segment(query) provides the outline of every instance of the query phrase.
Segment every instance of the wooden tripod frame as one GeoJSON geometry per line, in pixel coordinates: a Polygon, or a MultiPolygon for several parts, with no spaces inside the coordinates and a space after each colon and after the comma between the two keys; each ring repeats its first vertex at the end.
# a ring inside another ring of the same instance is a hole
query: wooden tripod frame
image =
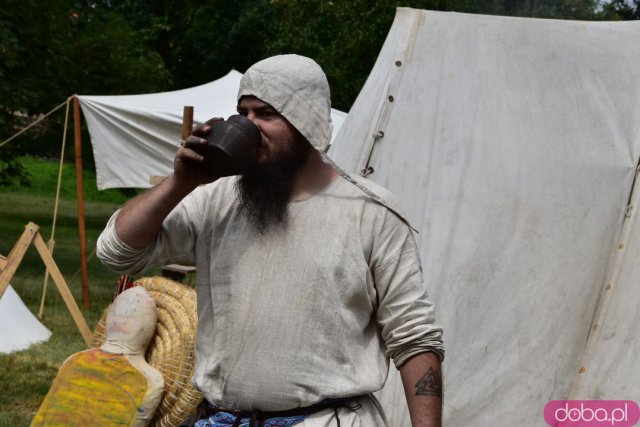
{"type": "Polygon", "coordinates": [[[39,232],[39,226],[31,222],[25,226],[25,230],[12,249],[7,258],[0,257],[0,298],[2,297],[10,281],[13,277],[31,243],[33,243],[58,289],[87,346],[89,346],[92,334],[69,288],[50,253],[45,242],[39,232]]]}

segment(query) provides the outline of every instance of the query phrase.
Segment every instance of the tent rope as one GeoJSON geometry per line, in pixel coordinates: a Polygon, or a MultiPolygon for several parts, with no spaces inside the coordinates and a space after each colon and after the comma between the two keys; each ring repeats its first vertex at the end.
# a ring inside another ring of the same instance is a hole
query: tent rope
{"type": "Polygon", "coordinates": [[[56,222],[60,198],[62,175],[66,143],[68,126],[69,118],[69,111],[72,97],[67,99],[67,105],[63,132],[61,152],[59,164],[58,178],[57,180],[56,197],[54,207],[54,211],[52,225],[51,236],[50,240],[53,240],[55,236],[56,222]]]}
{"type": "MultiPolygon", "coordinates": [[[[72,277],[68,281],[69,287],[73,281],[77,278],[81,271],[81,268],[78,268],[72,277]]],[[[97,249],[97,247],[94,247],[93,251],[91,253],[87,258],[87,262],[93,258],[93,256],[95,256],[97,249]]]]}
{"type": "Polygon", "coordinates": [[[40,122],[53,113],[69,103],[73,96],[70,96],[69,98],[59,105],[41,117],[40,117],[35,121],[30,124],[26,127],[22,129],[12,136],[0,143],[0,147],[4,146],[9,142],[16,138],[23,133],[40,122]]]}
{"type": "MultiPolygon", "coordinates": [[[[52,222],[51,234],[48,243],[48,249],[51,255],[53,255],[55,240],[56,223],[60,199],[61,186],[63,166],[65,151],[69,118],[69,111],[72,97],[69,97],[66,102],[66,110],[65,117],[62,140],[58,174],[57,182],[56,195],[54,205],[54,210],[52,222]]],[[[49,275],[49,270],[47,269],[45,274],[42,293],[41,302],[38,314],[38,318],[41,319],[43,314],[47,288],[49,275]]]]}
{"type": "Polygon", "coordinates": [[[401,220],[412,230],[417,234],[418,230],[412,226],[410,222],[396,209],[391,206],[377,194],[370,190],[360,183],[359,183],[340,167],[327,155],[323,151],[320,154],[323,161],[333,167],[340,176],[359,189],[377,203],[384,207],[395,214],[401,220]]]}

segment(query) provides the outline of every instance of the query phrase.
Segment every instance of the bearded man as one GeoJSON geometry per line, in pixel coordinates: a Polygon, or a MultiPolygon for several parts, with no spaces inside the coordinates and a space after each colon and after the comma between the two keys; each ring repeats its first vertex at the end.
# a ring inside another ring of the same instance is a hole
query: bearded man
{"type": "Polygon", "coordinates": [[[384,415],[372,393],[384,385],[391,358],[401,372],[413,426],[440,426],[442,398],[441,361],[443,356],[442,329],[434,324],[433,305],[428,301],[422,279],[419,255],[411,229],[396,207],[388,191],[362,178],[345,174],[323,154],[331,138],[329,85],[321,68],[311,59],[295,55],[282,55],[260,61],[244,73],[238,95],[238,112],[251,120],[261,132],[262,142],[256,151],[256,168],[240,176],[217,179],[216,171],[206,169],[197,148],[211,131],[211,121],[198,127],[176,154],[173,175],[114,214],[98,242],[98,254],[103,263],[119,273],[137,274],[154,265],[176,262],[197,264],[198,323],[194,383],[205,397],[195,421],[196,426],[254,425],[275,426],[387,426],[384,415]]]}

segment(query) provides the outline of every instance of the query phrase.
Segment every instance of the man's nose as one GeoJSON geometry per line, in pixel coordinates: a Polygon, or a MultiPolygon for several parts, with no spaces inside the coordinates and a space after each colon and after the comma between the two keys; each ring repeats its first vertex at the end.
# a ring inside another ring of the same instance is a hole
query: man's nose
{"type": "Polygon", "coordinates": [[[248,112],[246,117],[251,121],[254,123],[261,133],[262,134],[261,124],[257,117],[256,117],[255,113],[251,112],[248,112]]]}

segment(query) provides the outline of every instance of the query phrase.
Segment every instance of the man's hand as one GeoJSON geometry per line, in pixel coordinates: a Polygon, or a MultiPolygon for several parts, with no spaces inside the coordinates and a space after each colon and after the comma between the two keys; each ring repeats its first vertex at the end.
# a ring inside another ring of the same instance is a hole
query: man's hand
{"type": "Polygon", "coordinates": [[[182,186],[195,188],[199,185],[212,182],[219,178],[214,171],[206,166],[202,153],[207,144],[206,138],[211,132],[211,125],[216,121],[222,121],[222,118],[213,118],[194,128],[192,133],[180,147],[177,152],[174,161],[174,175],[178,184],[182,186]]]}
{"type": "Polygon", "coordinates": [[[441,368],[439,356],[432,352],[426,352],[414,356],[407,360],[399,369],[402,379],[411,419],[413,427],[441,427],[441,420],[443,393],[443,388],[441,368]]]}
{"type": "Polygon", "coordinates": [[[153,240],[160,229],[164,220],[171,211],[179,202],[199,185],[214,181],[218,178],[213,171],[206,169],[203,156],[196,152],[197,148],[208,144],[205,138],[211,131],[211,123],[222,118],[214,118],[195,128],[193,133],[179,149],[174,160],[174,173],[158,185],[139,196],[129,201],[122,209],[116,221],[116,232],[123,242],[132,247],[140,249],[145,247],[153,240]]]}

